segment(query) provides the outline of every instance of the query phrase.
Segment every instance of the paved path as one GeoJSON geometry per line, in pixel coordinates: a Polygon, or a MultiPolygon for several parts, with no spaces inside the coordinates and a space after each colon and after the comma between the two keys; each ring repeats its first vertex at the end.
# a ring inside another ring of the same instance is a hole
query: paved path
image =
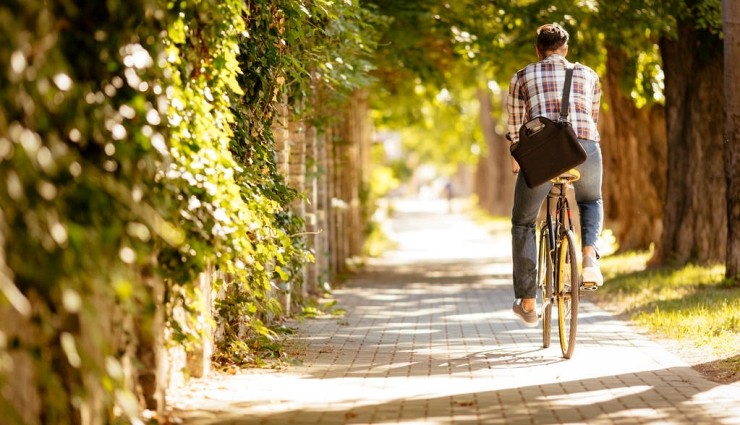
{"type": "Polygon", "coordinates": [[[577,347],[572,360],[562,360],[555,327],[552,347],[542,350],[540,330],[523,328],[511,317],[510,308],[512,300],[509,228],[487,232],[463,215],[448,214],[443,203],[400,202],[392,224],[400,249],[372,262],[369,268],[335,293],[339,306],[348,310],[345,317],[310,320],[299,323],[294,348],[301,353],[303,364],[283,370],[250,370],[240,374],[195,381],[172,401],[187,424],[557,424],[565,423],[614,424],[656,423],[665,424],[740,424],[740,384],[719,385],[704,379],[686,363],[608,313],[585,301],[581,306],[577,347]]]}

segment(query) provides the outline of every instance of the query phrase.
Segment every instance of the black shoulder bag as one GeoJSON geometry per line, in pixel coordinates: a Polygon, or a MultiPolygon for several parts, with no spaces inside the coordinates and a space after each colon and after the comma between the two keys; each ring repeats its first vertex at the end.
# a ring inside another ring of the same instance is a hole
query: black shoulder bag
{"type": "Polygon", "coordinates": [[[531,188],[538,186],[584,162],[588,156],[580,144],[570,122],[567,120],[573,68],[567,68],[561,103],[559,120],[555,122],[545,117],[536,117],[522,125],[519,130],[519,141],[510,146],[511,155],[515,158],[519,165],[527,186],[531,188]]]}

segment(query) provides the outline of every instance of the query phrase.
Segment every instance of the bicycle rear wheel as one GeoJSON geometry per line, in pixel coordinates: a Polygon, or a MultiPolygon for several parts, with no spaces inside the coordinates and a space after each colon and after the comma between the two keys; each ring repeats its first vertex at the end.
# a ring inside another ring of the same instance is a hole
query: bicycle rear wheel
{"type": "Polygon", "coordinates": [[[543,339],[543,348],[549,348],[551,341],[551,317],[552,305],[550,301],[552,297],[553,287],[553,267],[552,267],[549,231],[547,226],[541,226],[538,257],[537,291],[540,299],[543,339]]]}
{"type": "Polygon", "coordinates": [[[569,230],[562,235],[558,258],[558,267],[556,275],[557,283],[556,294],[558,309],[558,326],[563,357],[567,359],[571,358],[575,347],[579,298],[579,276],[573,232],[569,230]]]}

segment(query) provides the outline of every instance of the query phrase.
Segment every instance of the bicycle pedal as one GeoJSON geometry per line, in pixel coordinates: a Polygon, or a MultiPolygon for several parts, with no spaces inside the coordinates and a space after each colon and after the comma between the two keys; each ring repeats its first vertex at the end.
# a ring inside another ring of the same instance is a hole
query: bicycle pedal
{"type": "Polygon", "coordinates": [[[581,283],[580,288],[581,291],[588,291],[590,292],[595,291],[599,288],[598,287],[595,283],[588,282],[586,283],[581,283]]]}

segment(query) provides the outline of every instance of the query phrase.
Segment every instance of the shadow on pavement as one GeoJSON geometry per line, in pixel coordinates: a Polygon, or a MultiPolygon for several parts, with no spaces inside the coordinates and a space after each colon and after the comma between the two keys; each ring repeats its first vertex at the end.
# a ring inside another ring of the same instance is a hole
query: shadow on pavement
{"type": "MultiPolygon", "coordinates": [[[[556,326],[552,329],[552,345],[544,350],[540,328],[523,329],[511,315],[512,290],[509,232],[500,231],[496,241],[469,222],[441,213],[400,212],[395,221],[404,246],[396,253],[374,261],[335,292],[339,307],[347,309],[346,317],[312,319],[300,323],[291,343],[304,362],[285,371],[256,371],[225,378],[196,393],[201,404],[176,412],[192,425],[313,424],[471,424],[654,423],[691,424],[738,423],[738,386],[723,386],[703,379],[693,370],[613,316],[584,300],[579,311],[579,327],[575,358],[562,360],[556,326]]],[[[409,209],[415,205],[398,205],[409,209]]]]}
{"type": "MultiPolygon", "coordinates": [[[[258,415],[240,416],[238,408],[247,408],[251,405],[231,404],[229,415],[210,423],[215,425],[280,424],[288,423],[309,424],[415,423],[444,424],[515,424],[520,423],[553,424],[581,422],[588,423],[640,423],[709,424],[733,419],[730,413],[722,413],[721,407],[715,412],[708,412],[704,406],[695,403],[694,398],[707,388],[698,389],[689,382],[678,379],[673,383],[674,393],[667,398],[664,389],[658,390],[646,384],[657,371],[643,373],[609,376],[586,380],[566,381],[549,384],[475,392],[463,392],[394,400],[381,403],[372,403],[351,407],[346,406],[360,400],[345,400],[334,408],[300,409],[258,415]]],[[[664,370],[666,374],[681,376],[686,372],[680,368],[664,370]]]]}

